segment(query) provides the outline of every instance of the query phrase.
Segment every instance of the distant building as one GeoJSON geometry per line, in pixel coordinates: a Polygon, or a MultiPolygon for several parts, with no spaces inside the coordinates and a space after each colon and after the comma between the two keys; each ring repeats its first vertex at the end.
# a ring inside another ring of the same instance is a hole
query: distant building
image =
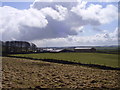
{"type": "Polygon", "coordinates": [[[52,52],[55,53],[60,52],[64,49],[56,49],[50,48],[46,48],[41,51],[43,52],[52,52]]]}
{"type": "Polygon", "coordinates": [[[74,51],[77,52],[96,52],[96,49],[94,48],[75,48],[74,51]]]}
{"type": "Polygon", "coordinates": [[[60,51],[61,52],[74,52],[74,49],[71,49],[67,48],[60,51]]]}
{"type": "Polygon", "coordinates": [[[64,49],[53,49],[55,50],[51,50],[50,52],[57,53],[62,51],[64,49]]]}

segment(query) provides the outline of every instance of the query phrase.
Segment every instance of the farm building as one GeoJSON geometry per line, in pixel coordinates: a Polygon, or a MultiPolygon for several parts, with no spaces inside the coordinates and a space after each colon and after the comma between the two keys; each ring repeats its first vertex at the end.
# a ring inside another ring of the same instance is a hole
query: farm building
{"type": "Polygon", "coordinates": [[[62,51],[64,49],[58,49],[48,48],[44,48],[42,52],[48,52],[57,53],[62,51]]]}
{"type": "Polygon", "coordinates": [[[61,52],[74,52],[74,49],[66,48],[60,51],[61,52]]]}
{"type": "Polygon", "coordinates": [[[96,52],[96,49],[94,48],[75,48],[74,51],[77,52],[96,52]]]}

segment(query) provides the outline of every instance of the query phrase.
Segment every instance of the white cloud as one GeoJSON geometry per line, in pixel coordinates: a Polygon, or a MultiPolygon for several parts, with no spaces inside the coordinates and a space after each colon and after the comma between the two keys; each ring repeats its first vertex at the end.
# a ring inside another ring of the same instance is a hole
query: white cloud
{"type": "Polygon", "coordinates": [[[117,45],[118,41],[118,36],[115,34],[119,34],[117,33],[118,31],[117,27],[113,32],[109,33],[110,32],[104,32],[100,34],[98,34],[91,36],[93,35],[89,36],[69,36],[65,38],[58,38],[50,39],[38,40],[32,41],[37,44],[35,45],[47,47],[54,46],[73,46],[77,45],[75,46],[80,45],[78,46],[83,45],[117,45]]]}
{"type": "Polygon", "coordinates": [[[68,9],[64,7],[61,5],[56,5],[56,9],[58,10],[60,15],[64,18],[68,15],[68,9]]]}
{"type": "Polygon", "coordinates": [[[82,26],[79,27],[72,27],[71,30],[74,30],[79,33],[80,31],[81,33],[85,31],[83,29],[85,28],[82,26]]]}
{"type": "Polygon", "coordinates": [[[38,11],[33,9],[24,10],[20,10],[7,6],[3,6],[5,7],[0,7],[0,21],[1,19],[0,26],[0,34],[1,32],[3,36],[3,40],[12,40],[12,38],[17,38],[15,39],[21,38],[21,34],[24,34],[21,28],[23,27],[21,26],[35,27],[44,28],[48,23],[48,22],[45,18],[45,16],[41,15],[43,14],[38,11]]]}
{"type": "Polygon", "coordinates": [[[57,8],[58,12],[52,8],[51,7],[47,7],[40,10],[45,16],[49,16],[56,20],[60,21],[65,20],[65,18],[67,14],[67,8],[63,7],[59,5],[56,5],[56,10],[57,8]]]}
{"type": "Polygon", "coordinates": [[[35,27],[42,28],[47,27],[45,26],[49,23],[48,22],[45,16],[39,11],[35,9],[31,9],[33,8],[30,9],[21,11],[22,12],[18,14],[21,14],[21,16],[19,20],[17,21],[21,21],[19,23],[23,25],[25,25],[31,27],[35,27]]]}
{"type": "Polygon", "coordinates": [[[0,21],[1,19],[0,26],[0,34],[4,35],[2,36],[3,40],[24,40],[33,41],[38,44],[39,42],[41,45],[45,45],[47,43],[52,46],[53,45],[78,45],[82,43],[85,44],[89,43],[92,44],[96,43],[101,42],[105,43],[106,41],[108,42],[117,40],[115,36],[116,32],[111,33],[107,32],[103,32],[102,34],[99,34],[91,36],[78,36],[79,33],[84,33],[85,35],[84,26],[85,28],[87,24],[88,25],[96,26],[108,23],[110,23],[115,20],[117,19],[117,7],[113,5],[106,5],[106,7],[101,6],[103,5],[95,4],[97,5],[91,4],[87,5],[87,2],[78,2],[80,3],[76,5],[76,3],[66,3],[68,4],[62,3],[55,3],[51,5],[52,4],[46,3],[45,5],[41,5],[41,7],[40,8],[40,3],[36,4],[34,3],[32,7],[31,5],[31,8],[24,10],[19,10],[8,6],[0,7],[0,21]]]}
{"type": "Polygon", "coordinates": [[[100,2],[119,2],[119,0],[97,0],[100,2]]]}
{"type": "Polygon", "coordinates": [[[0,22],[0,32],[3,36],[2,37],[3,40],[14,40],[12,39],[21,40],[30,40],[39,39],[63,37],[67,37],[69,35],[75,35],[78,33],[75,31],[70,30],[70,27],[66,26],[66,23],[64,22],[59,22],[64,20],[67,13],[67,9],[61,6],[59,6],[57,5],[56,7],[58,11],[57,11],[53,9],[48,7],[43,9],[39,10],[32,8],[25,10],[19,10],[8,6],[0,7],[0,20],[2,20],[2,22],[0,22]],[[50,18],[51,16],[53,18],[50,18]],[[50,17],[48,17],[49,15],[50,17]]]}
{"type": "Polygon", "coordinates": [[[105,24],[117,19],[118,15],[118,8],[116,6],[112,5],[108,5],[104,8],[103,9],[102,5],[98,5],[90,4],[87,8],[86,5],[88,3],[84,2],[80,2],[77,6],[74,7],[70,10],[79,16],[82,17],[83,20],[94,21],[96,21],[100,23],[101,24],[105,24]]]}
{"type": "Polygon", "coordinates": [[[71,37],[73,39],[73,41],[76,41],[76,43],[78,42],[80,45],[82,43],[90,44],[91,42],[92,44],[97,44],[97,43],[100,44],[100,43],[103,44],[104,43],[104,44],[110,43],[113,44],[113,42],[116,42],[114,44],[116,44],[118,42],[118,37],[117,34],[118,34],[117,32],[118,32],[118,29],[117,28],[114,31],[110,33],[110,32],[104,32],[100,34],[97,34],[92,36],[73,36],[73,37],[71,37]],[[112,42],[112,43],[111,42],[112,42]]]}

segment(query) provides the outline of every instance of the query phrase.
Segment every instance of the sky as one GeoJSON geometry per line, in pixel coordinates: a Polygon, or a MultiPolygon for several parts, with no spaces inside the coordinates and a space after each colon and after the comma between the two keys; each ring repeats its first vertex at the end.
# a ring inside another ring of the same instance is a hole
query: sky
{"type": "Polygon", "coordinates": [[[92,46],[96,45],[100,46],[107,45],[117,45],[118,43],[118,33],[119,35],[118,26],[118,3],[116,2],[101,2],[102,0],[97,1],[99,2],[77,1],[71,2],[73,1],[67,2],[58,2],[50,0],[50,2],[43,2],[39,0],[36,0],[28,2],[15,2],[15,0],[10,2],[5,1],[0,2],[0,30],[1,40],[4,41],[12,40],[27,41],[35,43],[38,47],[51,47],[72,46],[92,46]]]}

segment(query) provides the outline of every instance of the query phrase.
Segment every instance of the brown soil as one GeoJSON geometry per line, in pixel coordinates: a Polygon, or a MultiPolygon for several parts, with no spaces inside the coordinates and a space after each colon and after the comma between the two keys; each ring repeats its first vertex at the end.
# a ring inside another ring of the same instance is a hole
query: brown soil
{"type": "Polygon", "coordinates": [[[23,59],[3,57],[2,59],[3,75],[3,80],[2,82],[3,88],[120,88],[119,84],[118,83],[119,78],[118,77],[118,73],[120,73],[120,71],[110,70],[106,70],[91,68],[75,65],[59,64],[46,62],[34,60],[23,59]]]}

